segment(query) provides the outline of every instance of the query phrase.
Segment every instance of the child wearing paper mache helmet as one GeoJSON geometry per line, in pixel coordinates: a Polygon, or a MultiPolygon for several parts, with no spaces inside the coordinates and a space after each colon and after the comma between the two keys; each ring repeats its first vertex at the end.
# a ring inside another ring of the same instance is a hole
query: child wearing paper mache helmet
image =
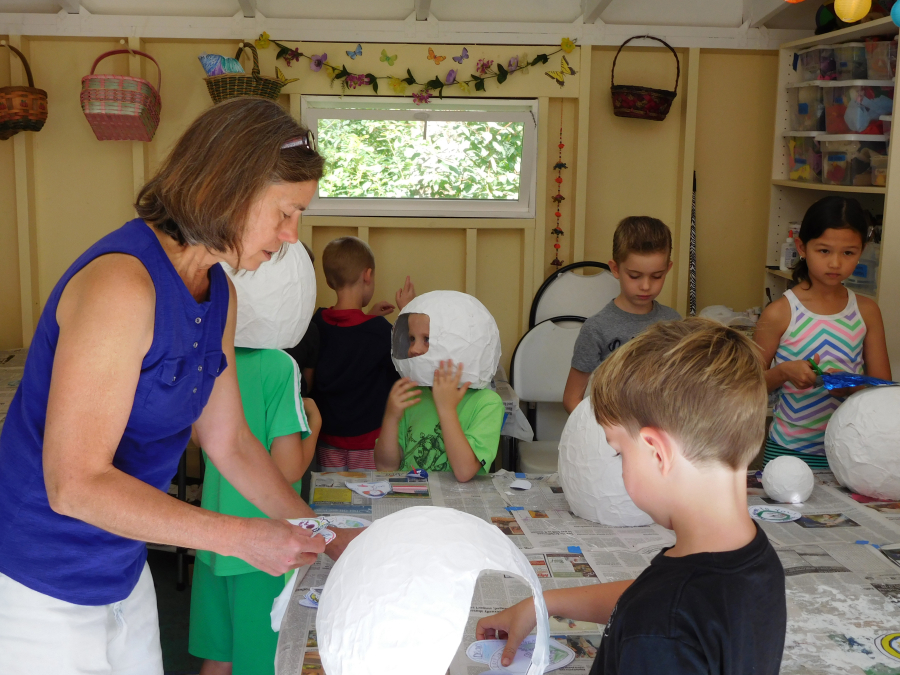
{"type": "MultiPolygon", "coordinates": [[[[785,576],[782,564],[762,529],[748,515],[745,469],[758,452],[764,434],[767,398],[763,367],[750,340],[736,331],[706,319],[659,322],[620,348],[596,370],[591,389],[591,406],[611,445],[622,457],[624,485],[635,504],[662,526],[674,530],[676,544],[659,552],[637,579],[546,591],[544,597],[549,614],[606,625],[590,675],[649,675],[679,673],[730,675],[778,675],[784,646],[786,626],[785,576]]],[[[534,604],[530,598],[498,614],[481,619],[475,628],[477,640],[508,637],[501,664],[509,665],[519,645],[535,626],[534,604]]]]}
{"type": "Polygon", "coordinates": [[[375,453],[376,468],[388,471],[422,468],[428,471],[452,471],[459,481],[466,482],[476,475],[487,473],[497,453],[504,412],[502,400],[489,386],[499,364],[500,352],[499,331],[493,318],[484,306],[472,296],[452,291],[435,291],[418,297],[407,305],[395,323],[392,338],[393,361],[402,378],[395,383],[390,392],[375,453]]]}

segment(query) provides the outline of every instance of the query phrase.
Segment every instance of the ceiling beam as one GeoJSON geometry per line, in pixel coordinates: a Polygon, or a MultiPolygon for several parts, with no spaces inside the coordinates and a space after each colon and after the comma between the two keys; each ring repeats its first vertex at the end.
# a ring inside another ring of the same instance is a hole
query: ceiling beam
{"type": "Polygon", "coordinates": [[[417,21],[427,21],[430,13],[431,0],[415,0],[415,12],[417,21]]]}
{"type": "Polygon", "coordinates": [[[242,11],[245,18],[255,18],[257,11],[257,0],[238,0],[242,11]]]}
{"type": "Polygon", "coordinates": [[[749,22],[750,28],[758,28],[762,27],[770,20],[792,5],[784,0],[745,0],[744,5],[745,9],[744,14],[744,20],[749,22]]]}
{"type": "Polygon", "coordinates": [[[67,13],[72,14],[79,14],[80,10],[80,0],[58,0],[59,6],[63,8],[67,13]]]}
{"type": "Polygon", "coordinates": [[[596,23],[600,16],[613,0],[582,0],[583,23],[588,24],[592,24],[596,23]]]}

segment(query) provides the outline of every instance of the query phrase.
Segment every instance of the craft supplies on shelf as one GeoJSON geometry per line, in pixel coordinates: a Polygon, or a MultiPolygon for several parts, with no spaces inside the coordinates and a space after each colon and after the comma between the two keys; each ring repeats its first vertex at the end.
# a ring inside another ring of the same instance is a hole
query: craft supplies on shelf
{"type": "Polygon", "coordinates": [[[813,131],[806,132],[786,132],[786,140],[788,147],[788,163],[789,179],[795,181],[820,183],[822,179],[822,154],[819,141],[815,137],[821,133],[813,131]]]}
{"type": "Polygon", "coordinates": [[[648,35],[632,36],[621,44],[613,61],[611,73],[611,91],[613,103],[614,115],[621,117],[627,117],[657,121],[661,121],[665,119],[677,94],[677,89],[680,76],[680,61],[676,52],[667,42],[656,37],[648,35]],[[623,48],[634,39],[648,39],[657,41],[670,50],[676,61],[676,73],[675,86],[672,91],[658,89],[635,85],[616,85],[614,80],[616,63],[623,48]]]}
{"type": "Polygon", "coordinates": [[[779,262],[779,269],[786,272],[793,270],[799,258],[799,254],[796,248],[794,236],[794,230],[789,230],[787,240],[782,244],[779,262]]]}
{"type": "Polygon", "coordinates": [[[47,92],[41,89],[35,88],[32,73],[28,62],[23,53],[3,40],[0,45],[7,47],[18,56],[24,68],[29,86],[15,85],[0,88],[0,140],[5,140],[10,138],[21,131],[38,131],[43,127],[47,117],[48,107],[47,92]]]}
{"type": "Polygon", "coordinates": [[[159,124],[161,105],[160,91],[161,85],[161,72],[155,59],[145,52],[127,49],[118,49],[101,54],[94,62],[90,74],[82,78],[81,107],[98,140],[120,140],[151,141],[159,124]],[[156,65],[158,74],[156,88],[147,80],[135,77],[94,73],[100,61],[111,55],[130,54],[147,58],[156,65]]]}
{"type": "Polygon", "coordinates": [[[844,284],[855,291],[870,295],[875,295],[877,288],[877,270],[880,258],[880,243],[868,243],[865,247],[856,267],[850,277],[845,280],[844,284]]]}
{"type": "Polygon", "coordinates": [[[871,181],[873,186],[885,187],[887,180],[888,159],[887,155],[882,156],[874,155],[871,158],[871,181]]]}
{"type": "Polygon", "coordinates": [[[798,70],[803,81],[832,80],[837,78],[836,69],[834,47],[829,45],[821,45],[798,52],[798,70]]]}
{"type": "Polygon", "coordinates": [[[897,45],[897,39],[890,41],[874,41],[865,43],[867,66],[867,79],[885,80],[893,78],[896,73],[897,45]]]}
{"type": "Polygon", "coordinates": [[[845,135],[818,135],[822,150],[822,182],[829,185],[860,186],[872,186],[871,162],[872,156],[882,156],[887,154],[886,137],[882,135],[843,134],[845,135]]]}
{"type": "Polygon", "coordinates": [[[826,127],[827,134],[865,134],[882,135],[883,128],[880,116],[892,113],[894,92],[894,82],[890,80],[851,80],[853,81],[822,82],[825,109],[826,127]]]}
{"type": "Polygon", "coordinates": [[[891,126],[892,120],[892,115],[884,115],[879,118],[882,122],[883,128],[883,133],[887,138],[886,142],[887,144],[887,148],[889,151],[890,141],[891,126]]]}
{"type": "Polygon", "coordinates": [[[790,114],[790,130],[795,131],[825,131],[825,112],[823,90],[816,82],[808,82],[788,87],[788,102],[790,114]]]}
{"type": "Polygon", "coordinates": [[[867,64],[866,45],[860,41],[834,45],[834,50],[837,80],[841,81],[852,80],[863,80],[869,78],[867,64]]]}

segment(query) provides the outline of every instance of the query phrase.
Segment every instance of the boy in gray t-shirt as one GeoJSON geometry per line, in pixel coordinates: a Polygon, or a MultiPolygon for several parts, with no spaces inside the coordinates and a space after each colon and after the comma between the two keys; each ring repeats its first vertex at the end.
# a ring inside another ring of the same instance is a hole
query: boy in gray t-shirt
{"type": "Polygon", "coordinates": [[[655,301],[664,284],[665,278],[672,265],[671,257],[672,243],[670,230],[661,220],[645,216],[635,216],[622,219],[615,232],[613,242],[613,259],[609,263],[611,272],[620,281],[620,294],[584,323],[577,338],[563,400],[564,406],[569,414],[582,400],[592,373],[613,351],[654,323],[665,320],[678,320],[682,318],[678,312],[655,301]]]}

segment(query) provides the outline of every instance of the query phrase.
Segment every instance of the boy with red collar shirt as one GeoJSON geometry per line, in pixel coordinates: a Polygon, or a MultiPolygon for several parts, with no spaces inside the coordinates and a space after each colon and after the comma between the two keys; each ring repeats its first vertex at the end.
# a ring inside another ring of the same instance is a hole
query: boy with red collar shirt
{"type": "MultiPolygon", "coordinates": [[[[779,671],[786,630],[785,576],[779,558],[760,527],[748,516],[745,469],[762,445],[767,399],[764,372],[751,342],[736,331],[701,318],[658,323],[614,352],[597,370],[591,387],[592,406],[611,446],[622,456],[624,485],[635,504],[661,525],[675,531],[677,544],[660,552],[637,579],[545,592],[544,597],[550,615],[607,624],[591,673],[597,675],[669,673],[731,675],[776,675],[779,671]]],[[[501,663],[510,663],[520,642],[536,625],[531,598],[495,615],[478,621],[476,639],[488,639],[503,631],[510,636],[501,663]]]]}
{"type": "MultiPolygon", "coordinates": [[[[373,453],[388,395],[393,384],[399,378],[391,359],[391,325],[384,317],[394,311],[395,306],[385,301],[375,303],[367,314],[362,311],[371,302],[374,292],[375,259],[371,248],[357,237],[343,237],[329,242],[322,255],[322,265],[328,286],[337,293],[337,303],[331,308],[319,308],[312,320],[320,334],[320,350],[312,392],[322,417],[322,427],[317,448],[318,463],[324,471],[362,470],[375,468],[373,453]]],[[[401,310],[416,294],[408,276],[405,285],[396,294],[396,307],[401,310]]]]}

